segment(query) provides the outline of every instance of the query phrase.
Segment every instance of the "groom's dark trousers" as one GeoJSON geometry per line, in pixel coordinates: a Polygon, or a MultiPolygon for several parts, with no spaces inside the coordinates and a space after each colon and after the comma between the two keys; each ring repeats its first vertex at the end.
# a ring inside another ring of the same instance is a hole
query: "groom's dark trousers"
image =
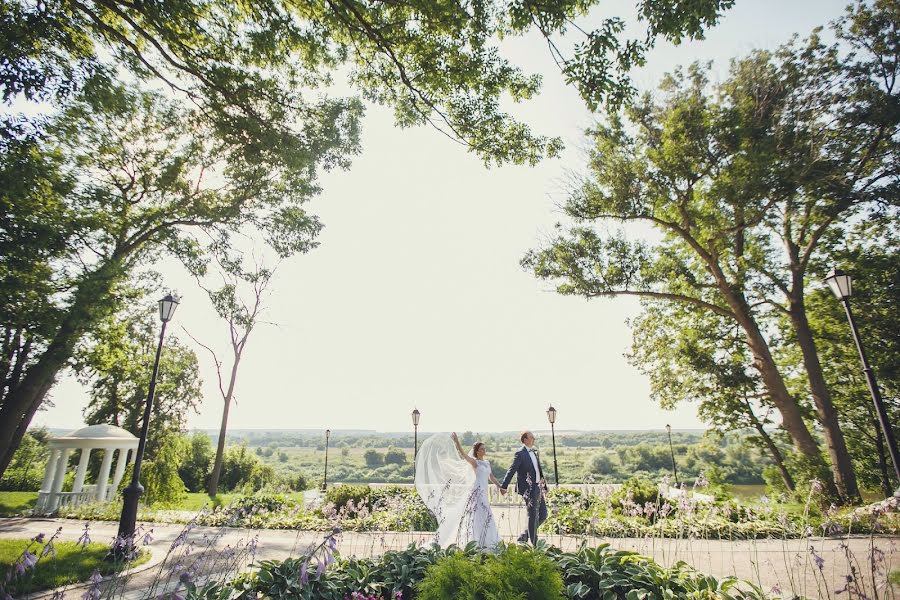
{"type": "Polygon", "coordinates": [[[537,482],[543,478],[539,457],[535,454],[538,470],[536,474],[528,449],[522,448],[516,454],[513,461],[502,482],[501,487],[506,490],[514,475],[516,479],[516,491],[522,496],[525,503],[528,516],[528,528],[517,540],[522,541],[528,540],[535,545],[537,537],[537,530],[547,517],[547,510],[543,495],[541,491],[541,487],[537,482]]]}

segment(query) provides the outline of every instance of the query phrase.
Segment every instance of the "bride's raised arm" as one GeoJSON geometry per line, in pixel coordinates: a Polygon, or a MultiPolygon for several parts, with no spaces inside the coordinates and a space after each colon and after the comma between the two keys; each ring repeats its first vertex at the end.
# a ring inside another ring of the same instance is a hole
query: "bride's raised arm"
{"type": "Polygon", "coordinates": [[[454,432],[450,435],[455,444],[457,450],[460,456],[468,462],[473,468],[477,468],[477,463],[475,459],[466,454],[460,444],[457,434],[454,432]]]}

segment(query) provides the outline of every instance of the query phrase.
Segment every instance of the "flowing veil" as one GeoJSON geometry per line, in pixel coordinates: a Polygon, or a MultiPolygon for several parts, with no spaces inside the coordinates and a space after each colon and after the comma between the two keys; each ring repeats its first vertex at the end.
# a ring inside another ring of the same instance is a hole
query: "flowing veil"
{"type": "Polygon", "coordinates": [[[415,484],[417,491],[428,508],[435,516],[439,524],[435,542],[444,547],[457,541],[460,525],[474,488],[476,477],[473,469],[469,463],[461,458],[450,435],[446,433],[439,433],[431,436],[422,443],[417,453],[415,484]]]}

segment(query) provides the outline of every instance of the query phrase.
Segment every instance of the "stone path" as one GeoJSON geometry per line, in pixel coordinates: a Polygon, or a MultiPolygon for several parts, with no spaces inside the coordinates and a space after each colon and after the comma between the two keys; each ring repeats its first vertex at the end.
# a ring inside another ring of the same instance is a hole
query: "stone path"
{"type": "MultiPolygon", "coordinates": [[[[848,540],[757,540],[753,541],[671,540],[630,538],[590,539],[589,544],[609,543],[613,548],[639,551],[667,566],[682,560],[700,571],[720,578],[732,575],[759,585],[764,591],[779,590],[786,597],[798,595],[813,598],[831,596],[846,584],[845,577],[855,569],[862,586],[870,592],[872,587],[872,555],[880,572],[900,568],[900,538],[881,537],[875,538],[855,537],[848,540]],[[821,570],[817,567],[810,545],[824,561],[821,570]]],[[[256,560],[279,559],[298,555],[322,541],[322,533],[273,530],[222,529],[199,527],[190,531],[189,540],[182,547],[193,543],[195,558],[210,543],[220,550],[237,547],[258,535],[256,560]]],[[[154,581],[168,581],[171,590],[177,582],[177,573],[170,575],[179,560],[177,550],[165,561],[167,552],[183,531],[183,526],[153,523],[147,526],[153,528],[152,559],[127,578],[125,591],[114,596],[129,599],[150,598],[163,590],[151,587],[154,581]]],[[[340,535],[338,548],[342,555],[371,556],[393,549],[405,548],[411,543],[428,543],[429,533],[346,533],[340,535]]],[[[83,523],[70,519],[0,519],[0,537],[32,537],[39,533],[52,534],[58,527],[63,526],[61,539],[75,541],[81,534],[83,523]]],[[[511,542],[524,527],[524,515],[515,508],[496,507],[495,511],[504,538],[511,542]]],[[[117,531],[117,523],[93,521],[89,526],[93,541],[110,541],[117,531]]],[[[552,536],[544,539],[554,545],[567,550],[575,549],[583,540],[574,537],[552,536]]],[[[72,589],[66,593],[68,598],[79,598],[84,591],[72,589]]],[[[884,579],[878,574],[876,586],[884,579]]]]}

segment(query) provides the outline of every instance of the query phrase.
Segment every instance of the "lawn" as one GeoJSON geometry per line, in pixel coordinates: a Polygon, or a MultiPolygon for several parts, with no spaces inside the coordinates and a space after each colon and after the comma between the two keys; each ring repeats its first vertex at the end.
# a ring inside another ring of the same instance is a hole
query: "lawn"
{"type": "Polygon", "coordinates": [[[36,502],[38,496],[38,492],[0,492],[0,516],[4,517],[15,516],[19,515],[33,508],[36,502]]]}
{"type": "MultiPolygon", "coordinates": [[[[150,556],[149,551],[142,551],[138,558],[130,563],[105,561],[110,546],[99,543],[91,543],[84,546],[75,542],[55,542],[56,554],[40,558],[33,570],[28,570],[25,575],[8,583],[7,592],[13,597],[37,591],[52,589],[86,581],[90,578],[95,569],[99,569],[101,574],[105,575],[147,562],[150,556]]],[[[12,567],[31,541],[26,539],[0,539],[0,572],[5,580],[12,567]]],[[[31,552],[40,557],[43,544],[32,543],[31,552]]]]}

